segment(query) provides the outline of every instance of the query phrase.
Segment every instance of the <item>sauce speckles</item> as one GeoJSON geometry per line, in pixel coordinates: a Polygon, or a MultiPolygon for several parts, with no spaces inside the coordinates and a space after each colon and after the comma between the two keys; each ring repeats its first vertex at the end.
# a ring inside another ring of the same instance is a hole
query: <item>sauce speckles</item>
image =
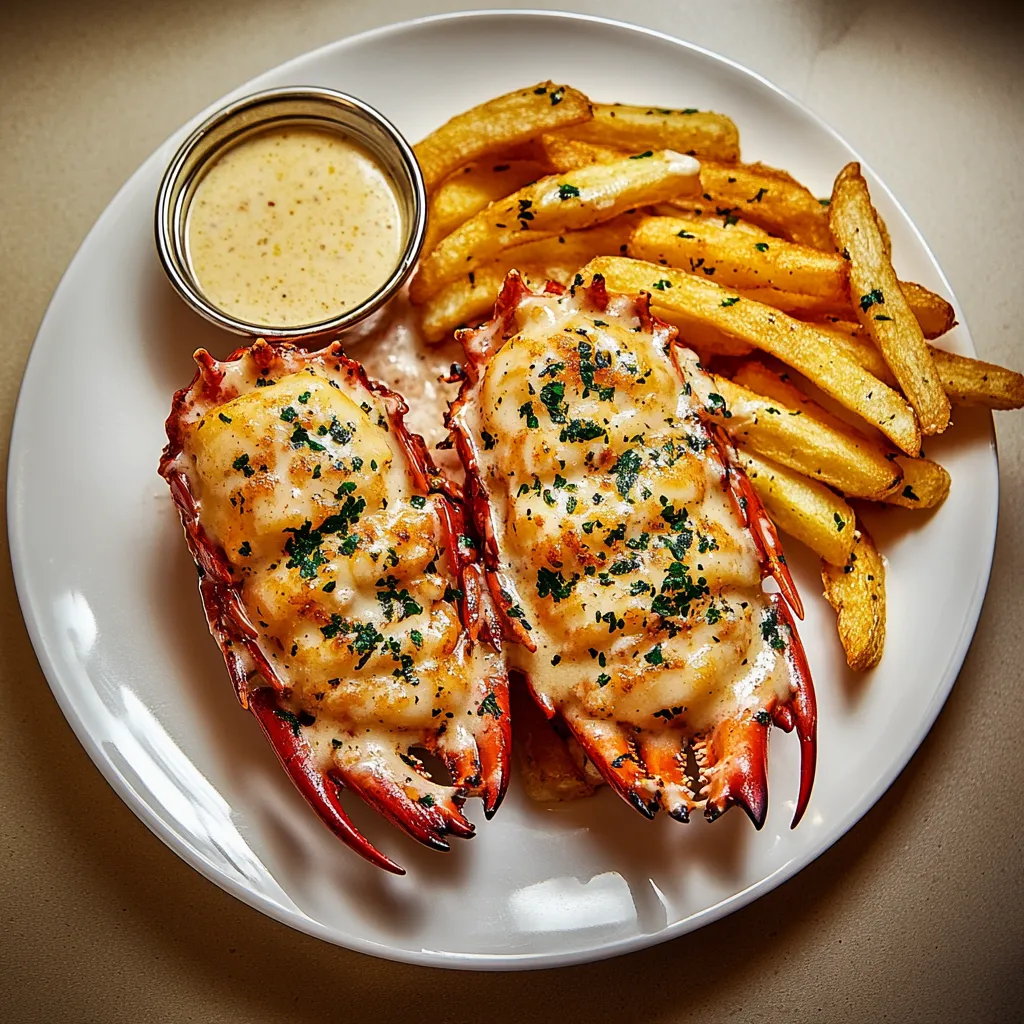
{"type": "Polygon", "coordinates": [[[187,232],[190,264],[206,297],[224,311],[247,322],[278,328],[318,323],[358,304],[384,284],[400,260],[402,244],[402,218],[392,184],[375,159],[363,148],[338,133],[303,127],[269,130],[245,140],[217,159],[199,184],[189,210],[187,232]]]}

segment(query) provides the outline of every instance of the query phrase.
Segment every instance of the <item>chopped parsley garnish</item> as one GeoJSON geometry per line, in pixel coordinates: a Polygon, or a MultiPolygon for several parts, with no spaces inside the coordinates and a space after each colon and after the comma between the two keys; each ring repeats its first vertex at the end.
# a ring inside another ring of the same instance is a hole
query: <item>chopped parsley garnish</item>
{"type": "Polygon", "coordinates": [[[575,573],[570,580],[566,580],[561,571],[555,572],[545,567],[538,569],[536,588],[540,598],[551,596],[556,603],[568,598],[572,593],[580,577],[575,573]]]}
{"type": "Polygon", "coordinates": [[[903,497],[913,501],[919,501],[920,499],[912,489],[911,485],[906,485],[902,492],[903,497]]]}
{"type": "Polygon", "coordinates": [[[630,593],[633,597],[647,592],[652,589],[651,585],[647,582],[643,580],[637,580],[632,583],[630,587],[630,593]]]}
{"type": "Polygon", "coordinates": [[[577,187],[567,183],[561,183],[558,189],[560,199],[564,201],[572,198],[576,198],[580,196],[580,192],[577,187]]]}
{"type": "Polygon", "coordinates": [[[664,659],[661,645],[659,644],[653,648],[644,656],[644,660],[648,663],[654,665],[659,665],[664,663],[664,659]]]}
{"type": "Polygon", "coordinates": [[[785,649],[786,643],[780,629],[777,610],[773,607],[767,610],[763,618],[760,626],[762,637],[773,649],[781,651],[785,649]]]}
{"type": "Polygon", "coordinates": [[[502,710],[493,691],[489,691],[481,702],[477,712],[478,716],[488,715],[496,719],[502,718],[502,710]]]}
{"type": "Polygon", "coordinates": [[[721,613],[719,609],[713,606],[709,606],[706,612],[706,620],[708,624],[715,624],[719,622],[721,618],[721,613]]]}
{"type": "Polygon", "coordinates": [[[232,418],[222,412],[218,414],[218,419],[224,423],[229,424],[232,422],[232,418]]]}
{"type": "Polygon", "coordinates": [[[861,296],[859,302],[861,310],[865,312],[872,306],[878,304],[884,304],[884,297],[881,289],[875,289],[870,292],[861,296]]]}
{"type": "Polygon", "coordinates": [[[546,408],[552,423],[564,425],[567,421],[566,414],[568,410],[568,406],[564,400],[565,385],[559,381],[551,381],[543,386],[539,394],[539,400],[546,408]]]}
{"type": "Polygon", "coordinates": [[[424,639],[422,633],[418,630],[411,630],[409,635],[412,642],[417,649],[421,649],[423,645],[424,639]]]}
{"type": "Polygon", "coordinates": [[[426,504],[426,498],[421,495],[412,495],[409,500],[410,504],[414,507],[420,509],[424,508],[426,504]]]}
{"type": "Polygon", "coordinates": [[[539,422],[535,414],[532,401],[528,401],[520,407],[518,411],[520,418],[525,419],[528,429],[535,429],[539,426],[539,422]]]}
{"type": "Polygon", "coordinates": [[[740,296],[734,296],[733,297],[729,297],[723,300],[720,304],[721,307],[729,307],[734,305],[740,301],[740,296]]]}
{"type": "Polygon", "coordinates": [[[244,541],[238,550],[238,554],[243,557],[250,557],[252,551],[251,546],[249,541],[244,541]]]}
{"type": "Polygon", "coordinates": [[[769,249],[769,243],[759,242],[754,244],[755,249],[761,252],[767,252],[769,249]]]}
{"type": "Polygon", "coordinates": [[[649,150],[636,154],[630,156],[630,159],[637,159],[648,158],[653,156],[653,151],[649,150]]]}
{"type": "Polygon", "coordinates": [[[757,202],[761,202],[762,198],[768,193],[768,189],[762,187],[758,189],[758,192],[752,197],[747,200],[748,203],[757,202]]]}
{"type": "Polygon", "coordinates": [[[299,395],[297,400],[301,404],[307,404],[311,396],[311,392],[306,391],[299,395]]]}
{"type": "Polygon", "coordinates": [[[273,708],[275,716],[283,720],[290,726],[295,737],[299,737],[301,733],[301,723],[299,717],[287,710],[279,708],[273,708]]]}
{"type": "Polygon", "coordinates": [[[590,420],[573,419],[560,433],[559,439],[564,442],[568,441],[574,443],[589,441],[600,437],[606,433],[605,429],[598,424],[590,420]]]}
{"type": "Polygon", "coordinates": [[[418,797],[418,803],[428,808],[433,807],[435,803],[435,799],[432,794],[423,794],[418,797]]]}
{"type": "Polygon", "coordinates": [[[834,519],[836,526],[837,532],[841,532],[845,528],[846,522],[840,515],[838,512],[834,514],[834,519]]]}
{"type": "Polygon", "coordinates": [[[622,498],[627,498],[638,477],[638,473],[641,466],[641,457],[637,449],[628,449],[619,458],[610,471],[616,478],[616,489],[622,498]]]}
{"type": "Polygon", "coordinates": [[[565,369],[565,362],[555,362],[547,365],[538,375],[541,379],[547,376],[555,377],[559,373],[565,369]]]}
{"type": "Polygon", "coordinates": [[[412,615],[421,614],[423,610],[422,606],[416,602],[405,588],[398,590],[398,579],[391,575],[376,580],[377,593],[376,597],[381,604],[388,621],[393,621],[397,610],[399,622],[412,615]]]}
{"type": "Polygon", "coordinates": [[[893,318],[886,315],[879,314],[874,316],[874,321],[892,321],[893,318]]]}
{"type": "Polygon", "coordinates": [[[327,583],[322,587],[322,591],[326,593],[330,593],[334,591],[336,587],[336,581],[332,580],[327,583]]]}
{"type": "Polygon", "coordinates": [[[696,235],[683,229],[677,232],[677,237],[685,239],[692,239],[696,238],[696,235]]]}
{"type": "Polygon", "coordinates": [[[670,281],[666,279],[660,279],[652,284],[653,288],[662,291],[672,287],[672,285],[670,281]]]}
{"type": "Polygon", "coordinates": [[[312,439],[305,428],[300,425],[296,425],[290,440],[293,447],[298,448],[305,444],[314,452],[322,452],[326,450],[324,445],[312,439]]]}
{"type": "Polygon", "coordinates": [[[286,422],[291,422],[297,419],[298,413],[292,406],[288,406],[281,409],[280,415],[280,419],[286,422]]]}
{"type": "Polygon", "coordinates": [[[255,469],[249,464],[249,454],[242,454],[236,458],[232,464],[232,468],[236,470],[241,471],[246,478],[252,477],[255,473],[255,469]]]}
{"type": "Polygon", "coordinates": [[[732,414],[728,409],[724,397],[716,393],[710,393],[708,396],[707,407],[708,411],[716,415],[720,415],[724,418],[731,418],[732,414]]]}

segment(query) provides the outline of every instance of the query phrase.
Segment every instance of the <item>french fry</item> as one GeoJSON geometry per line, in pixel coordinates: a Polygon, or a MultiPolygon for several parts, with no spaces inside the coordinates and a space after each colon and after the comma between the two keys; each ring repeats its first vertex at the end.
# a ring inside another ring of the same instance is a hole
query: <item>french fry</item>
{"type": "Polygon", "coordinates": [[[887,448],[847,427],[825,422],[803,411],[764,397],[724,377],[712,374],[710,385],[695,377],[693,385],[708,412],[739,446],[748,451],[795,470],[811,479],[828,484],[848,496],[878,500],[892,493],[900,483],[902,474],[889,458],[887,448]],[[710,394],[700,394],[701,387],[715,388],[710,394]]]}
{"type": "Polygon", "coordinates": [[[740,463],[770,517],[778,528],[803,543],[826,562],[845,565],[853,548],[856,516],[845,501],[826,486],[760,456],[740,446],[738,450],[740,463]]]}
{"type": "Polygon", "coordinates": [[[955,311],[951,304],[941,297],[918,283],[900,281],[900,287],[906,301],[912,310],[926,339],[933,340],[941,336],[956,326],[955,311]]]}
{"type": "MultiPolygon", "coordinates": [[[[961,355],[930,346],[930,351],[944,389],[953,406],[974,406],[1003,410],[1015,409],[1024,406],[1024,375],[1001,366],[961,355]]],[[[896,381],[879,351],[860,325],[842,321],[833,321],[814,325],[834,337],[836,343],[865,369],[892,386],[896,386],[896,381]]]]}
{"type": "MultiPolygon", "coordinates": [[[[834,297],[800,293],[764,287],[753,289],[742,289],[743,294],[747,297],[778,309],[800,319],[849,321],[855,319],[854,309],[847,298],[841,303],[835,302],[834,297]]],[[[932,339],[940,336],[956,323],[952,307],[938,296],[921,286],[911,282],[900,282],[902,290],[926,338],[932,339]],[[947,307],[949,312],[943,312],[947,307]]]]}
{"type": "Polygon", "coordinates": [[[758,438],[743,442],[756,451],[835,487],[848,496],[880,500],[900,491],[902,472],[892,449],[872,436],[865,435],[809,398],[802,391],[757,360],[745,360],[732,373],[732,387],[755,394],[778,413],[771,414],[774,433],[799,449],[794,456],[773,455],[758,438]],[[780,426],[774,422],[780,418],[800,427],[791,431],[785,422],[780,426]]]}
{"type": "Polygon", "coordinates": [[[734,161],[739,159],[739,133],[733,121],[724,115],[694,109],[676,110],[617,104],[593,104],[593,119],[562,131],[566,137],[634,153],[650,150],[669,149],[695,156],[703,160],[734,161]]]}
{"type": "Polygon", "coordinates": [[[829,210],[831,231],[837,248],[849,257],[850,284],[858,319],[868,330],[918,416],[922,432],[928,435],[943,432],[949,424],[950,406],[922,331],[901,290],[898,279],[886,254],[866,185],[858,163],[849,163],[836,178],[829,210]]]}
{"type": "Polygon", "coordinates": [[[423,251],[428,254],[438,242],[492,202],[506,196],[543,176],[547,172],[542,165],[533,161],[490,162],[465,165],[442,183],[430,199],[428,225],[423,251]]]}
{"type": "Polygon", "coordinates": [[[947,498],[950,488],[950,475],[942,466],[929,459],[923,458],[902,458],[898,460],[903,472],[903,479],[899,487],[883,499],[887,503],[914,509],[926,509],[938,506],[947,498]]]}
{"type": "Polygon", "coordinates": [[[630,155],[622,150],[566,137],[556,133],[547,133],[532,142],[532,148],[537,160],[553,168],[556,172],[563,173],[596,163],[607,163],[630,155]]]}
{"type": "Polygon", "coordinates": [[[810,247],[773,238],[749,238],[730,228],[713,223],[688,221],[671,217],[647,217],[638,224],[631,238],[630,251],[636,258],[714,275],[716,283],[738,289],[769,287],[827,298],[838,308],[848,303],[845,261],[839,255],[822,252],[810,247]]]}
{"type": "Polygon", "coordinates": [[[723,216],[736,215],[761,226],[771,233],[825,252],[833,252],[833,246],[828,227],[828,213],[819,200],[807,189],[783,173],[760,165],[725,164],[701,160],[702,198],[723,216]]]}
{"type": "Polygon", "coordinates": [[[525,790],[528,797],[534,801],[551,803],[573,800],[592,795],[603,780],[598,776],[596,780],[579,764],[567,744],[522,685],[513,685],[510,689],[514,727],[513,732],[514,748],[518,758],[525,790]]]}
{"type": "Polygon", "coordinates": [[[440,341],[456,328],[483,317],[490,312],[507,273],[514,268],[520,270],[530,287],[540,287],[547,278],[567,284],[579,268],[597,255],[620,253],[626,245],[635,219],[625,215],[586,230],[539,238],[504,250],[495,261],[481,266],[445,286],[422,305],[420,312],[422,330],[427,341],[434,343],[440,341]]]}
{"type": "Polygon", "coordinates": [[[414,148],[428,192],[433,191],[444,179],[461,166],[489,155],[502,152],[546,131],[583,123],[591,118],[591,107],[589,99],[577,90],[548,81],[492,99],[454,117],[424,138],[414,148]]]}
{"type": "Polygon", "coordinates": [[[770,307],[744,299],[738,294],[701,277],[640,261],[615,257],[598,257],[585,268],[583,274],[603,274],[610,290],[627,294],[647,292],[655,296],[659,306],[667,307],[691,320],[709,322],[723,333],[764,350],[810,378],[821,390],[883,432],[907,454],[916,455],[920,449],[920,433],[912,410],[898,393],[862,369],[858,363],[834,347],[829,336],[770,307]]]}
{"type": "Polygon", "coordinates": [[[856,671],[862,671],[875,667],[881,659],[885,641],[886,621],[885,570],[884,563],[867,531],[861,527],[855,531],[853,549],[844,565],[822,561],[821,572],[826,598],[837,613],[839,635],[849,666],[856,671]]]}
{"type": "Polygon", "coordinates": [[[773,237],[763,228],[730,213],[724,216],[707,207],[681,200],[676,200],[671,203],[653,205],[650,209],[653,215],[663,217],[672,217],[701,224],[710,223],[728,229],[730,233],[743,235],[766,241],[773,237]]]}
{"type": "Polygon", "coordinates": [[[422,261],[409,289],[413,304],[421,304],[447,284],[493,260],[503,250],[521,242],[583,228],[609,220],[634,207],[663,200],[675,194],[699,188],[696,161],[670,150],[636,160],[627,158],[613,163],[591,165],[565,175],[548,176],[485,208],[446,238],[422,261]]]}
{"type": "Polygon", "coordinates": [[[679,339],[682,344],[697,351],[701,357],[724,356],[740,357],[749,355],[755,349],[748,343],[732,338],[711,324],[685,317],[668,308],[651,303],[651,312],[662,320],[676,327],[679,332],[679,339]]]}

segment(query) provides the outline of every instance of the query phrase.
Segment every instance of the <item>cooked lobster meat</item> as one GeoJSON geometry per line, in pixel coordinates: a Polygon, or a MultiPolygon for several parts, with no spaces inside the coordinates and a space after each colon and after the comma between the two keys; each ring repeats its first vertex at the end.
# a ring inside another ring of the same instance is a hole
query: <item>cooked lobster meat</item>
{"type": "Polygon", "coordinates": [[[645,816],[661,808],[682,821],[698,806],[710,820],[738,803],[759,828],[767,813],[767,751],[770,725],[797,731],[801,744],[801,780],[793,824],[801,818],[809,799],[815,766],[815,700],[805,657],[788,607],[803,615],[776,533],[703,404],[718,401],[695,355],[680,342],[675,329],[650,316],[647,296],[609,296],[602,278],[534,295],[513,270],[506,280],[491,322],[459,334],[467,355],[462,389],[448,416],[450,429],[467,472],[467,498],[482,541],[487,580],[509,640],[508,659],[549,717],[559,716],[608,783],[645,816]],[[765,593],[762,580],[773,576],[779,592],[765,593]],[[695,755],[696,779],[687,769],[688,749],[695,755]]]}
{"type": "Polygon", "coordinates": [[[242,705],[254,713],[292,779],[320,817],[343,841],[375,864],[400,873],[401,869],[356,831],[339,802],[340,789],[352,789],[389,820],[428,846],[447,850],[446,835],[469,837],[474,828],[461,811],[466,796],[481,796],[489,818],[507,789],[510,733],[507,678],[486,586],[458,504],[443,489],[421,439],[404,428],[405,403],[344,355],[338,343],[312,354],[259,341],[220,363],[200,349],[196,378],[174,398],[160,472],[170,486],[199,575],[203,606],[242,705]],[[452,777],[442,782],[430,778],[416,750],[437,754],[452,777]]]}

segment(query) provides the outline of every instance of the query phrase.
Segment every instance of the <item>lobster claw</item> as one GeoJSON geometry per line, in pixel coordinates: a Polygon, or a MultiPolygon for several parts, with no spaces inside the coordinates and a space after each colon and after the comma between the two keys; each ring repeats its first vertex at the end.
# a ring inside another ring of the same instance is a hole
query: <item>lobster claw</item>
{"type": "Polygon", "coordinates": [[[406,873],[404,869],[378,850],[355,828],[342,807],[338,795],[338,784],[315,764],[312,751],[294,724],[294,716],[281,706],[278,693],[270,687],[261,687],[249,693],[248,706],[264,732],[287,773],[298,790],[328,828],[350,848],[374,865],[399,875],[406,873]]]}

